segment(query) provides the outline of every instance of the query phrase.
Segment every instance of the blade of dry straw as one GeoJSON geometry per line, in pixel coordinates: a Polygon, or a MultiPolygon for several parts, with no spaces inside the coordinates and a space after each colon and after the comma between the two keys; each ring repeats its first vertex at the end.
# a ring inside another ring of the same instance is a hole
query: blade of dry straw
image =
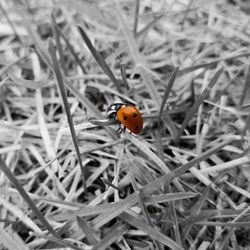
{"type": "MultiPolygon", "coordinates": [[[[67,73],[67,72],[65,64],[65,60],[63,55],[63,51],[59,35],[59,32],[57,28],[57,24],[56,23],[54,14],[52,12],[51,19],[52,33],[55,40],[58,51],[59,56],[61,64],[62,69],[66,77],[67,73]]],[[[53,58],[52,61],[53,63],[53,58]]]]}
{"type": "Polygon", "coordinates": [[[86,171],[82,164],[82,162],[80,152],[78,145],[78,141],[75,130],[72,117],[71,116],[68,102],[66,92],[64,85],[63,78],[61,72],[56,56],[55,46],[52,41],[51,39],[49,42],[49,50],[51,54],[52,60],[54,67],[54,72],[56,76],[59,90],[63,101],[64,107],[67,117],[71,133],[74,145],[78,159],[82,174],[82,176],[84,188],[86,191],[86,183],[85,179],[86,171]]]}
{"type": "Polygon", "coordinates": [[[48,85],[48,81],[47,80],[39,81],[27,80],[20,77],[16,77],[14,73],[10,70],[8,73],[9,76],[12,81],[18,84],[23,86],[24,87],[34,89],[39,89],[44,87],[48,85]]]}
{"type": "Polygon", "coordinates": [[[58,244],[58,246],[56,246],[56,249],[59,249],[60,246],[60,250],[62,246],[65,246],[75,250],[80,250],[84,249],[75,245],[69,241],[68,240],[60,239],[53,237],[38,233],[35,232],[30,235],[34,236],[38,236],[37,237],[45,239],[49,241],[54,242],[58,244]]]}
{"type": "MultiPolygon", "coordinates": [[[[80,216],[85,217],[90,216],[94,216],[98,215],[102,213],[109,212],[114,209],[115,211],[121,204],[120,202],[116,202],[111,204],[109,203],[101,205],[94,206],[87,206],[83,207],[83,205],[78,203],[65,201],[59,201],[43,198],[38,198],[38,200],[40,200],[56,206],[61,204],[63,205],[70,206],[76,208],[76,207],[80,208],[76,211],[64,212],[60,212],[62,213],[49,217],[49,218],[56,221],[63,221],[68,220],[76,216],[80,216]]],[[[169,193],[144,197],[143,196],[143,201],[147,204],[155,204],[167,202],[174,201],[191,198],[197,196],[197,193],[189,192],[179,192],[177,193],[169,193]]]]}
{"type": "Polygon", "coordinates": [[[2,248],[3,246],[7,247],[3,249],[14,250],[29,250],[28,246],[24,245],[26,244],[21,240],[21,238],[17,240],[16,238],[13,239],[14,236],[10,233],[6,232],[4,229],[0,227],[0,236],[1,234],[0,240],[0,244],[2,248]]]}
{"type": "MultiPolygon", "coordinates": [[[[235,231],[235,228],[231,227],[233,228],[230,228],[226,234],[227,235],[224,235],[223,241],[221,243],[218,247],[218,249],[223,250],[223,249],[227,249],[228,248],[227,246],[229,245],[229,241],[231,237],[235,231]]],[[[246,207],[236,218],[231,221],[231,225],[236,224],[234,223],[239,222],[245,219],[247,218],[244,218],[248,215],[246,215],[249,211],[249,207],[246,207]]],[[[222,233],[227,230],[224,228],[222,232],[220,233],[222,233]]]]}
{"type": "MultiPolygon", "coordinates": [[[[145,143],[141,141],[137,138],[129,134],[127,136],[130,141],[131,142],[142,152],[146,155],[145,156],[152,160],[163,172],[167,174],[171,172],[166,164],[153,152],[150,149],[145,143]]],[[[180,180],[176,179],[173,181],[175,185],[179,191],[183,191],[182,186],[179,182],[179,181],[180,180]]]]}
{"type": "Polygon", "coordinates": [[[217,70],[212,78],[205,89],[202,92],[198,98],[188,112],[184,120],[177,136],[175,140],[176,142],[177,144],[183,132],[187,126],[189,122],[197,111],[202,102],[208,97],[210,91],[213,87],[223,72],[223,68],[219,68],[221,69],[217,70]]]}
{"type": "MultiPolygon", "coordinates": [[[[156,136],[156,141],[157,151],[162,160],[163,158],[163,149],[161,137],[162,137],[162,130],[163,128],[160,123],[161,122],[161,118],[163,114],[163,110],[166,102],[168,98],[172,88],[178,72],[179,68],[177,67],[176,67],[171,75],[171,76],[167,85],[167,87],[164,93],[162,100],[158,117],[158,130],[156,136]]],[[[171,118],[167,115],[164,116],[166,116],[164,122],[172,137],[173,138],[175,138],[178,132],[176,127],[174,123],[171,118]]]]}
{"type": "MultiPolygon", "coordinates": [[[[173,228],[176,241],[178,245],[182,246],[182,243],[180,233],[179,223],[178,218],[176,213],[176,209],[175,202],[173,201],[171,201],[169,205],[170,209],[170,216],[172,217],[173,223],[173,228]]],[[[170,185],[168,189],[170,190],[171,193],[172,189],[170,185]]]]}
{"type": "Polygon", "coordinates": [[[119,92],[122,92],[120,85],[117,80],[115,76],[108,65],[107,64],[103,57],[100,54],[94,47],[91,42],[88,36],[83,29],[83,28],[78,25],[76,25],[83,39],[91,53],[104,72],[110,79],[112,81],[119,92]]]}
{"type": "Polygon", "coordinates": [[[158,15],[149,23],[142,29],[138,32],[137,31],[136,37],[137,39],[142,40],[144,39],[147,34],[150,30],[150,29],[154,27],[159,20],[163,17],[164,17],[164,14],[159,14],[161,15],[158,15]]]}
{"type": "Polygon", "coordinates": [[[195,224],[200,225],[212,226],[227,227],[232,228],[239,227],[237,228],[241,227],[245,227],[249,228],[250,226],[250,222],[222,222],[206,221],[202,221],[198,222],[195,222],[195,224]]]}
{"type": "Polygon", "coordinates": [[[140,5],[140,0],[136,0],[135,12],[134,19],[133,33],[134,37],[136,37],[138,22],[139,11],[140,5]]]}
{"type": "Polygon", "coordinates": [[[248,65],[247,71],[245,79],[243,91],[239,102],[239,106],[242,106],[244,102],[246,97],[248,97],[247,100],[248,101],[249,101],[250,85],[250,65],[248,65]]]}
{"type": "Polygon", "coordinates": [[[86,220],[78,216],[76,216],[77,224],[78,224],[82,231],[85,235],[89,244],[92,245],[93,245],[97,244],[100,240],[100,239],[97,235],[94,229],[90,226],[86,220]]]}
{"type": "Polygon", "coordinates": [[[26,201],[33,212],[41,222],[44,226],[50,233],[52,235],[57,238],[61,238],[60,237],[54,230],[48,222],[43,215],[36,206],[27,193],[20,184],[17,179],[6,165],[4,161],[0,158],[0,168],[5,175],[9,180],[16,188],[25,201],[26,201]]]}
{"type": "MultiPolygon", "coordinates": [[[[222,61],[230,61],[237,58],[250,56],[250,51],[249,53],[245,53],[239,54],[232,56],[224,57],[213,61],[208,63],[204,63],[202,64],[196,65],[179,70],[178,76],[182,76],[186,74],[201,68],[207,68],[216,66],[216,65],[222,61]]],[[[167,75],[163,77],[162,76],[162,80],[166,80],[167,79],[167,75]]]]}
{"type": "MultiPolygon", "coordinates": [[[[142,212],[144,219],[147,223],[149,225],[152,227],[153,225],[150,218],[146,205],[144,203],[143,198],[136,182],[136,180],[134,176],[131,168],[132,168],[131,164],[128,165],[129,169],[129,178],[132,185],[134,191],[137,195],[138,199],[138,204],[142,211],[142,212]]],[[[161,249],[159,245],[158,247],[158,242],[157,242],[152,238],[153,241],[157,249],[161,249]]]]}
{"type": "Polygon", "coordinates": [[[160,126],[160,121],[162,116],[163,110],[170,93],[176,78],[179,68],[177,67],[176,67],[173,72],[170,78],[165,91],[163,96],[161,104],[159,113],[158,120],[159,128],[160,126]]]}
{"type": "MultiPolygon", "coordinates": [[[[207,186],[204,191],[202,195],[201,195],[199,199],[192,208],[191,211],[190,215],[193,216],[194,216],[198,215],[208,196],[210,190],[210,186],[207,186]]],[[[186,227],[183,228],[183,234],[182,232],[183,238],[184,239],[186,239],[187,238],[190,231],[193,225],[193,223],[189,223],[186,227]]]]}
{"type": "Polygon", "coordinates": [[[103,239],[102,239],[91,249],[94,250],[106,250],[112,243],[119,242],[124,234],[127,232],[128,226],[125,224],[121,224],[121,222],[118,222],[108,230],[108,232],[103,239]]]}
{"type": "Polygon", "coordinates": [[[121,74],[123,82],[127,90],[129,90],[129,85],[127,81],[126,72],[126,66],[125,61],[124,63],[120,57],[118,58],[121,60],[120,67],[121,74]]]}
{"type": "Polygon", "coordinates": [[[178,250],[182,250],[184,249],[170,238],[156,229],[148,225],[141,220],[132,215],[125,212],[118,216],[120,217],[120,218],[128,223],[133,226],[140,230],[141,230],[146,233],[152,238],[166,246],[172,249],[178,250]]]}
{"type": "Polygon", "coordinates": [[[62,37],[62,38],[65,42],[67,46],[67,47],[70,51],[74,58],[76,62],[79,66],[81,69],[83,73],[83,74],[87,74],[87,72],[84,67],[75,51],[74,50],[74,49],[70,43],[68,39],[62,31],[58,25],[55,20],[55,17],[53,13],[52,16],[52,28],[54,29],[54,33],[58,33],[58,35],[62,37]]]}
{"type": "Polygon", "coordinates": [[[154,204],[168,202],[175,201],[183,199],[192,198],[198,195],[197,193],[191,192],[179,192],[175,193],[170,193],[155,195],[152,196],[152,195],[143,198],[144,202],[148,204],[154,204]]]}

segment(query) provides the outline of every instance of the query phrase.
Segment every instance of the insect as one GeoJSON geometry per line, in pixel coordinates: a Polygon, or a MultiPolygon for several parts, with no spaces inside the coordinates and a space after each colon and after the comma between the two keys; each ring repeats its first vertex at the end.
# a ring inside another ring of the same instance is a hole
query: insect
{"type": "Polygon", "coordinates": [[[119,127],[118,132],[124,132],[126,128],[130,130],[132,132],[130,133],[139,134],[143,127],[143,120],[141,114],[137,108],[132,104],[126,103],[117,103],[110,105],[107,109],[107,118],[111,120],[117,120],[122,124],[124,125],[124,128],[119,127]]]}

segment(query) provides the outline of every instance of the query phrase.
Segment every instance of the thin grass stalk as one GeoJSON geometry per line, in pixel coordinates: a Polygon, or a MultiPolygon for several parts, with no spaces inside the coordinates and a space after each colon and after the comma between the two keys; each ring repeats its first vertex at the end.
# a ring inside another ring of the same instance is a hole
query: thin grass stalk
{"type": "Polygon", "coordinates": [[[51,39],[49,42],[49,51],[50,51],[54,67],[54,72],[56,76],[59,90],[63,101],[64,107],[67,117],[70,128],[71,133],[78,160],[81,170],[83,183],[85,192],[86,192],[86,183],[85,179],[86,173],[86,169],[83,167],[79,148],[78,144],[79,145],[74,126],[72,117],[70,113],[70,110],[67,98],[66,90],[65,89],[62,75],[60,69],[57,59],[56,54],[56,48],[51,39]]]}
{"type": "MultiPolygon", "coordinates": [[[[247,95],[249,98],[250,88],[250,65],[248,65],[247,70],[247,71],[245,79],[243,91],[239,102],[239,106],[242,106],[244,103],[244,101],[246,98],[247,95]]],[[[249,100],[248,98],[247,100],[249,100]]]]}
{"type": "Polygon", "coordinates": [[[54,23],[56,29],[57,29],[58,34],[61,36],[65,43],[66,43],[67,47],[73,56],[76,62],[79,66],[81,69],[83,74],[87,74],[87,72],[84,67],[74,49],[70,43],[68,39],[58,25],[54,20],[55,23],[55,25],[54,23]]]}
{"type": "MultiPolygon", "coordinates": [[[[201,195],[199,199],[192,208],[190,214],[193,218],[193,216],[197,216],[200,212],[204,203],[206,200],[208,196],[210,190],[210,186],[207,186],[205,189],[205,190],[202,195],[201,195]]],[[[183,230],[183,239],[185,239],[187,238],[190,231],[193,225],[193,223],[189,223],[183,230]]]]}
{"type": "MultiPolygon", "coordinates": [[[[247,57],[250,56],[250,52],[248,53],[243,53],[232,56],[224,57],[225,58],[220,58],[211,62],[207,63],[203,63],[198,65],[196,65],[189,67],[184,68],[179,70],[178,77],[182,76],[188,73],[190,73],[196,70],[203,68],[208,68],[206,69],[217,66],[220,62],[227,61],[231,61],[231,60],[243,57],[247,57]]],[[[163,76],[162,79],[163,81],[167,79],[168,78],[167,74],[166,76],[163,76]]]]}
{"type": "Polygon", "coordinates": [[[108,247],[112,244],[121,240],[123,235],[128,231],[128,225],[124,224],[120,223],[122,222],[118,222],[110,229],[109,229],[108,233],[91,249],[94,250],[104,250],[108,249],[108,247]]]}
{"type": "Polygon", "coordinates": [[[33,212],[44,226],[49,232],[52,236],[59,239],[60,237],[54,230],[52,227],[40,211],[36,206],[32,200],[24,189],[19,182],[16,177],[15,177],[2,159],[0,156],[0,168],[1,170],[9,180],[16,188],[22,197],[27,203],[33,212]]]}
{"type": "Polygon", "coordinates": [[[197,111],[202,102],[207,98],[211,90],[223,72],[223,68],[220,68],[220,69],[216,71],[214,75],[211,79],[207,86],[202,92],[198,98],[188,112],[183,122],[181,127],[175,140],[176,143],[178,143],[182,134],[187,126],[189,122],[197,111]]]}
{"type": "Polygon", "coordinates": [[[140,1],[141,0],[136,0],[135,13],[134,18],[134,22],[133,31],[134,37],[136,37],[137,31],[138,21],[139,15],[140,1]]]}
{"type": "Polygon", "coordinates": [[[149,94],[154,101],[155,104],[160,107],[160,97],[156,87],[154,83],[150,79],[150,77],[145,68],[144,64],[145,64],[141,56],[135,39],[133,36],[131,31],[129,31],[127,27],[121,12],[119,4],[115,1],[116,14],[119,21],[125,38],[130,51],[130,54],[133,58],[135,65],[138,69],[140,73],[141,77],[147,88],[149,94]]]}
{"type": "MultiPolygon", "coordinates": [[[[129,163],[129,175],[130,181],[133,187],[134,191],[137,195],[138,199],[138,204],[142,211],[143,216],[145,219],[146,223],[152,227],[153,227],[153,225],[150,218],[146,205],[144,203],[143,198],[141,194],[140,190],[137,185],[136,180],[131,169],[132,166],[129,163]]],[[[157,242],[152,238],[153,241],[155,245],[156,249],[160,250],[161,248],[157,242]]]]}
{"type": "Polygon", "coordinates": [[[171,75],[171,76],[168,83],[163,96],[159,112],[158,121],[158,125],[160,128],[160,123],[164,107],[171,91],[177,75],[179,68],[180,67],[176,67],[171,75]]]}
{"type": "Polygon", "coordinates": [[[123,82],[127,91],[129,90],[129,86],[126,75],[126,66],[125,62],[121,61],[120,65],[120,69],[123,82]]]}
{"type": "Polygon", "coordinates": [[[77,25],[76,26],[80,34],[91,53],[104,72],[110,79],[113,83],[118,91],[122,93],[122,90],[115,76],[108,65],[107,64],[104,59],[100,54],[94,47],[91,42],[88,36],[81,26],[77,25]]]}
{"type": "Polygon", "coordinates": [[[98,243],[100,240],[100,239],[97,235],[95,231],[88,223],[85,219],[78,216],[76,216],[77,223],[78,225],[81,229],[87,239],[87,240],[90,245],[94,245],[98,243]]]}
{"type": "Polygon", "coordinates": [[[45,239],[47,240],[58,244],[56,249],[58,249],[60,246],[60,250],[62,246],[69,247],[70,249],[79,250],[83,250],[83,248],[77,246],[68,241],[63,239],[59,239],[54,237],[49,236],[34,232],[33,234],[32,232],[32,236],[34,236],[45,239]]]}
{"type": "MultiPolygon", "coordinates": [[[[180,246],[184,245],[182,243],[180,232],[178,217],[177,218],[176,210],[175,201],[171,201],[170,204],[171,218],[172,216],[173,222],[173,228],[175,237],[177,244],[181,245],[180,246]]],[[[171,185],[169,188],[170,192],[172,191],[171,185]]]]}
{"type": "Polygon", "coordinates": [[[133,226],[145,232],[160,243],[170,248],[171,249],[179,250],[183,250],[183,248],[170,238],[164,234],[148,225],[138,218],[126,212],[125,212],[118,216],[120,217],[120,218],[128,223],[133,226]]]}
{"type": "Polygon", "coordinates": [[[65,76],[67,76],[67,71],[65,63],[65,58],[64,60],[62,45],[61,43],[59,34],[55,18],[54,13],[52,13],[51,18],[52,31],[56,44],[58,51],[59,57],[61,62],[61,66],[65,76]]]}

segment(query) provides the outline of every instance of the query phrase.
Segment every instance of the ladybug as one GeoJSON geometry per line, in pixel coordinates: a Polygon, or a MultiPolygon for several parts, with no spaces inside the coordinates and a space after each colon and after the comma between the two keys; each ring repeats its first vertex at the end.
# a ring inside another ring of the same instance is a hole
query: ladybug
{"type": "Polygon", "coordinates": [[[133,104],[125,103],[114,103],[116,104],[111,104],[107,109],[107,118],[111,120],[117,120],[122,124],[124,125],[124,128],[119,127],[118,132],[126,131],[125,130],[126,128],[130,130],[132,132],[130,133],[138,134],[140,133],[143,127],[143,120],[141,114],[137,108],[133,104]]]}

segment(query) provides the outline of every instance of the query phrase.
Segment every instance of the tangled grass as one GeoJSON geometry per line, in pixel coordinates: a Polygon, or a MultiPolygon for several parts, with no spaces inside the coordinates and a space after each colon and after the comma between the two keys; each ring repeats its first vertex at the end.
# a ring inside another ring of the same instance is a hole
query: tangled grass
{"type": "Polygon", "coordinates": [[[2,1],[0,6],[2,14],[0,18],[0,116],[0,245],[2,249],[144,249],[249,249],[250,221],[249,201],[250,197],[249,132],[250,119],[249,112],[250,81],[249,50],[250,39],[249,18],[250,3],[242,0],[216,0],[114,1],[2,1]],[[118,120],[106,120],[106,110],[109,105],[118,102],[127,102],[135,104],[143,115],[144,127],[140,134],[117,133],[118,120]]]}

